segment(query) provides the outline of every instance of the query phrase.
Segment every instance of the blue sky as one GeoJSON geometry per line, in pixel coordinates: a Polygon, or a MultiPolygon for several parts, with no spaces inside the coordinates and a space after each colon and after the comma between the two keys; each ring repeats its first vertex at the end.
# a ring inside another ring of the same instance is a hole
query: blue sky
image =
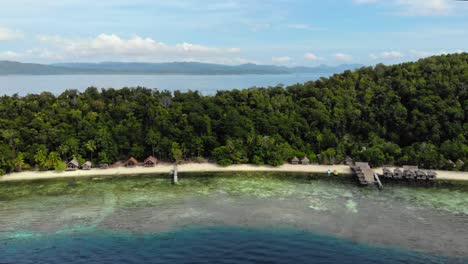
{"type": "Polygon", "coordinates": [[[215,1],[211,0],[42,0],[2,1],[0,12],[0,60],[14,60],[26,62],[52,63],[57,62],[139,61],[152,62],[177,61],[196,61],[231,64],[251,63],[285,65],[289,66],[351,63],[374,64],[381,62],[389,64],[417,59],[435,54],[459,52],[468,50],[468,2],[445,0],[234,0],[215,1]]]}

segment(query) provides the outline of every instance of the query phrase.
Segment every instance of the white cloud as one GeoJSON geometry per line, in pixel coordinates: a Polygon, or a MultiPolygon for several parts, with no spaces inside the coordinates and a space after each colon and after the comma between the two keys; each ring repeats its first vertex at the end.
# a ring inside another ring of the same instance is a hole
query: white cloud
{"type": "Polygon", "coordinates": [[[304,57],[306,59],[314,61],[316,60],[320,60],[321,58],[316,55],[316,54],[308,52],[308,53],[305,54],[304,57]]]}
{"type": "Polygon", "coordinates": [[[406,15],[422,16],[437,15],[446,15],[451,13],[454,6],[453,1],[449,0],[397,0],[396,3],[398,5],[402,8],[401,14],[406,15]]]}
{"type": "Polygon", "coordinates": [[[353,59],[352,55],[341,53],[337,53],[334,55],[335,59],[342,61],[349,61],[353,59]]]}
{"type": "Polygon", "coordinates": [[[19,57],[19,54],[15,52],[11,51],[8,51],[4,52],[0,52],[0,59],[4,60],[8,60],[15,59],[19,57]]]}
{"type": "MultiPolygon", "coordinates": [[[[41,36],[37,38],[44,44],[52,46],[55,50],[56,58],[69,58],[69,59],[86,57],[96,59],[107,56],[113,58],[118,57],[122,59],[139,60],[146,60],[151,61],[158,58],[161,59],[167,58],[177,60],[183,60],[191,58],[204,58],[230,56],[241,52],[240,48],[217,48],[194,44],[185,42],[173,45],[169,45],[155,40],[151,38],[143,38],[136,35],[130,38],[126,39],[114,34],[101,34],[92,39],[68,39],[56,36],[41,36]]],[[[47,54],[47,51],[41,50],[37,54],[47,54]]]]}
{"type": "Polygon", "coordinates": [[[386,51],[379,54],[371,54],[368,56],[372,59],[400,59],[404,57],[404,54],[398,51],[386,51]]]}
{"type": "Polygon", "coordinates": [[[273,62],[282,63],[288,62],[292,60],[292,58],[287,56],[283,56],[281,57],[272,57],[272,60],[273,62]]]}
{"type": "MultiPolygon", "coordinates": [[[[149,38],[144,39],[138,36],[135,36],[127,40],[113,34],[101,34],[94,39],[84,40],[65,39],[57,36],[40,36],[39,39],[42,43],[51,44],[64,51],[83,56],[89,56],[103,54],[118,54],[131,55],[146,54],[163,50],[166,46],[164,43],[155,41],[149,38]]],[[[178,49],[184,49],[188,50],[198,48],[196,47],[190,47],[190,44],[185,43],[176,45],[178,49]]]]}
{"type": "Polygon", "coordinates": [[[18,39],[23,38],[23,34],[19,32],[15,31],[5,27],[1,27],[0,25],[0,41],[5,41],[18,39]]]}
{"type": "Polygon", "coordinates": [[[452,0],[390,0],[386,1],[380,0],[353,0],[354,3],[359,4],[378,4],[383,6],[392,8],[398,10],[394,13],[397,15],[410,16],[424,16],[445,15],[449,15],[453,13],[456,5],[456,1],[452,0]]]}
{"type": "Polygon", "coordinates": [[[301,29],[306,30],[311,29],[311,26],[307,24],[288,24],[287,26],[288,28],[297,29],[301,29]]]}
{"type": "Polygon", "coordinates": [[[416,59],[429,57],[432,56],[448,54],[457,53],[461,53],[465,52],[461,49],[456,49],[458,50],[447,50],[431,51],[415,50],[411,50],[409,51],[409,55],[412,59],[416,59]]]}
{"type": "Polygon", "coordinates": [[[447,54],[460,53],[465,52],[461,49],[451,50],[434,50],[430,51],[424,50],[415,50],[414,49],[407,51],[403,52],[395,51],[386,51],[381,53],[375,54],[369,54],[369,58],[373,60],[396,60],[400,61],[407,60],[411,61],[432,56],[442,55],[447,54]]]}
{"type": "Polygon", "coordinates": [[[240,53],[241,51],[241,49],[239,48],[229,48],[227,51],[230,53],[240,53]]]}

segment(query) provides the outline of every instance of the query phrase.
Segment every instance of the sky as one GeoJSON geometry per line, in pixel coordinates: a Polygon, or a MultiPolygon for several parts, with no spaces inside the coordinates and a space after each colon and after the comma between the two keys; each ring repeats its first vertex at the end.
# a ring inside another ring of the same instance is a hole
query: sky
{"type": "Polygon", "coordinates": [[[468,51],[468,1],[442,0],[225,0],[104,0],[0,0],[0,60],[42,63],[121,61],[153,62],[192,61],[227,64],[257,63],[290,66],[313,66],[322,64],[333,65],[355,63],[369,65],[380,63],[390,64],[414,60],[433,55],[468,51]]]}

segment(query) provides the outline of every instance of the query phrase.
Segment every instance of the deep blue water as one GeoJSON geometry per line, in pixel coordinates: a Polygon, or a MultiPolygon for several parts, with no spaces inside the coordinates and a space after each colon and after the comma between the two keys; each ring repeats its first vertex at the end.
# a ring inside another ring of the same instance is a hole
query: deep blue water
{"type": "Polygon", "coordinates": [[[200,91],[205,95],[212,95],[218,90],[244,89],[254,86],[262,87],[275,86],[279,84],[290,85],[315,80],[322,76],[326,77],[328,74],[317,74],[306,73],[302,74],[260,75],[48,75],[40,76],[20,75],[0,76],[0,95],[11,95],[17,93],[20,95],[25,95],[29,93],[40,93],[44,91],[49,91],[55,94],[58,94],[68,89],[76,89],[83,92],[87,87],[94,86],[100,88],[116,88],[141,86],[149,88],[155,88],[172,91],[177,90],[183,91],[192,90],[196,90],[200,91]]]}
{"type": "Polygon", "coordinates": [[[0,242],[0,263],[13,263],[17,264],[28,263],[111,263],[115,264],[124,263],[415,263],[467,263],[467,259],[452,259],[430,255],[399,249],[381,248],[355,243],[351,241],[308,232],[299,229],[287,228],[252,228],[230,227],[191,227],[163,233],[147,234],[115,233],[100,231],[90,233],[60,234],[47,235],[42,237],[5,240],[0,242]]]}

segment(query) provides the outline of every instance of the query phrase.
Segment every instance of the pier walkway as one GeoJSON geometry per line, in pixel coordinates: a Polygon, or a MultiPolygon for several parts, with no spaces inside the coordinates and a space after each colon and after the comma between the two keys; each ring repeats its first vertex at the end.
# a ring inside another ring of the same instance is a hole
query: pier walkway
{"type": "Polygon", "coordinates": [[[367,186],[370,184],[377,184],[379,188],[380,188],[384,187],[380,181],[378,174],[372,169],[368,163],[364,162],[356,162],[351,168],[354,174],[357,178],[359,182],[359,184],[363,186],[367,186]]]}

